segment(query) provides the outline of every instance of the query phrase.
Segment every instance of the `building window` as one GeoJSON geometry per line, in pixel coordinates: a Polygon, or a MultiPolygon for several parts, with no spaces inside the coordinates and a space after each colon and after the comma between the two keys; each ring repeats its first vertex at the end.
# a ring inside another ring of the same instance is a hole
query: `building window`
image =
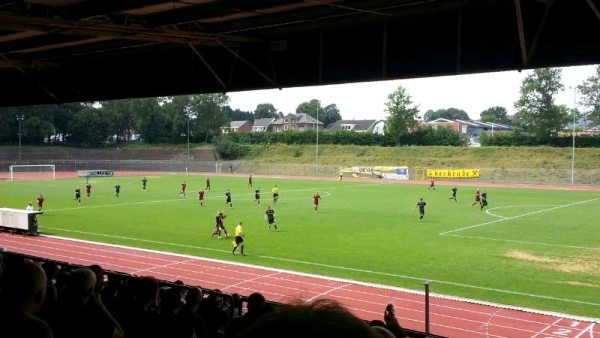
{"type": "Polygon", "coordinates": [[[283,128],[284,126],[284,130],[288,130],[288,125],[284,125],[283,128]]]}

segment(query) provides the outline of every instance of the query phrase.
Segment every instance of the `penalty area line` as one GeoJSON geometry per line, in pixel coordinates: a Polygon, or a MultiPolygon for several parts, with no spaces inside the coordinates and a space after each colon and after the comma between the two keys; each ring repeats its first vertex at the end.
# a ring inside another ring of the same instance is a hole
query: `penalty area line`
{"type": "Polygon", "coordinates": [[[556,206],[554,207],[545,209],[523,214],[492,221],[482,223],[457,229],[443,232],[438,235],[446,235],[466,230],[483,226],[493,224],[524,217],[545,212],[577,205],[586,203],[598,200],[598,198],[582,201],[569,204],[556,206]]]}

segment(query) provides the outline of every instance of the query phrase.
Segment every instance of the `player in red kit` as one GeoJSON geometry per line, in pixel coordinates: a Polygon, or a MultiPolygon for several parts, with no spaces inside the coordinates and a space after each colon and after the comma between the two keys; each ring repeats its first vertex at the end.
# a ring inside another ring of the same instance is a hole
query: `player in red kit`
{"type": "Polygon", "coordinates": [[[480,204],[481,200],[481,196],[479,188],[478,190],[477,188],[475,196],[475,200],[472,204],[471,207],[475,206],[476,204],[480,204]]]}
{"type": "Polygon", "coordinates": [[[198,202],[199,202],[201,206],[203,206],[204,196],[205,193],[204,190],[200,189],[198,193],[198,202]]]}
{"type": "Polygon", "coordinates": [[[38,211],[42,211],[44,201],[44,197],[41,193],[37,199],[37,201],[38,211]]]}
{"type": "Polygon", "coordinates": [[[313,196],[313,210],[316,214],[318,208],[319,202],[319,201],[321,198],[321,197],[317,191],[313,196]]]}
{"type": "Polygon", "coordinates": [[[86,196],[89,200],[91,193],[92,185],[88,183],[85,187],[86,189],[86,196]]]}

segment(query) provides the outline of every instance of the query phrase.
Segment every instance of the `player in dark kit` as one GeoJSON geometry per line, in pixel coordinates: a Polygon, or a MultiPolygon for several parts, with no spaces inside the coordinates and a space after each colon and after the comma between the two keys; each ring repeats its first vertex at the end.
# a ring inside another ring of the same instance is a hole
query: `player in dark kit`
{"type": "Polygon", "coordinates": [[[457,193],[457,188],[454,186],[451,190],[452,194],[450,198],[449,196],[449,199],[454,199],[456,203],[457,201],[456,195],[457,193]]]}
{"type": "Polygon", "coordinates": [[[275,230],[278,231],[278,229],[277,225],[275,221],[275,212],[269,205],[267,209],[265,212],[265,217],[267,220],[268,224],[268,228],[270,231],[271,226],[274,226],[275,230]]]}
{"type": "Polygon", "coordinates": [[[253,179],[251,173],[248,178],[248,187],[252,187],[253,185],[253,179]]]}
{"type": "Polygon", "coordinates": [[[146,191],[147,183],[147,179],[145,176],[142,180],[142,191],[146,191]]]}
{"type": "Polygon", "coordinates": [[[181,184],[181,193],[180,191],[179,196],[181,196],[185,197],[186,195],[186,189],[187,185],[185,181],[181,184]]]}
{"type": "Polygon", "coordinates": [[[206,185],[205,189],[206,191],[210,191],[211,189],[211,185],[210,180],[208,177],[206,180],[206,185]]]}
{"type": "Polygon", "coordinates": [[[258,204],[260,204],[260,187],[258,187],[255,191],[255,193],[254,198],[255,196],[254,202],[258,204]]]}
{"type": "Polygon", "coordinates": [[[423,201],[423,198],[420,198],[419,202],[413,207],[413,211],[417,206],[419,208],[420,218],[419,217],[420,221],[425,216],[425,212],[426,202],[423,201]]]}
{"type": "Polygon", "coordinates": [[[430,190],[435,191],[435,184],[434,180],[431,180],[430,184],[427,190],[430,191],[430,190]]]}
{"type": "Polygon", "coordinates": [[[79,205],[81,202],[81,192],[80,188],[77,188],[75,191],[75,197],[74,199],[78,201],[79,205]]]}
{"type": "Polygon", "coordinates": [[[228,189],[226,193],[225,192],[226,200],[226,204],[230,206],[231,209],[232,207],[232,199],[230,190],[228,189]]]}
{"type": "Polygon", "coordinates": [[[481,210],[488,205],[487,198],[487,192],[485,191],[481,194],[480,209],[481,210]]]}
{"type": "Polygon", "coordinates": [[[92,185],[88,183],[85,187],[86,189],[86,196],[89,200],[91,193],[92,185]]]}
{"type": "Polygon", "coordinates": [[[44,201],[44,197],[41,193],[40,195],[37,199],[37,201],[38,211],[42,211],[44,201]]]}
{"type": "Polygon", "coordinates": [[[198,201],[201,206],[203,206],[204,196],[205,193],[203,189],[199,190],[198,195],[198,201]]]}
{"type": "Polygon", "coordinates": [[[120,190],[121,187],[120,184],[117,184],[115,187],[115,195],[118,199],[119,198],[120,190]]]}

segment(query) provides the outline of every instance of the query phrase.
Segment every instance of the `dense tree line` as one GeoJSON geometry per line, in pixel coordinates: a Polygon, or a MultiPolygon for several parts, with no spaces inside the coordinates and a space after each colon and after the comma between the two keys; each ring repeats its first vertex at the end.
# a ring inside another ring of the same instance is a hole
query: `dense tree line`
{"type": "MultiPolygon", "coordinates": [[[[237,120],[253,121],[260,118],[276,118],[286,115],[269,103],[260,103],[253,112],[233,109],[229,106],[229,98],[224,94],[203,94],[183,96],[121,100],[91,103],[74,103],[46,106],[0,108],[0,144],[15,144],[20,138],[24,144],[59,143],[85,147],[100,147],[110,142],[118,143],[139,140],[149,143],[159,143],[210,142],[213,137],[220,135],[220,128],[230,121],[237,120]]],[[[537,69],[524,79],[520,89],[520,96],[515,105],[517,112],[514,116],[508,116],[506,107],[491,107],[480,113],[481,121],[507,124],[515,127],[515,141],[526,137],[536,144],[563,144],[554,141],[576,119],[585,119],[592,125],[600,125],[600,66],[596,66],[596,73],[572,90],[579,94],[578,109],[555,104],[555,96],[566,87],[562,84],[562,70],[553,68],[537,69]]],[[[385,141],[374,143],[392,145],[440,143],[431,135],[432,141],[420,140],[418,135],[424,131],[416,126],[421,122],[444,118],[452,120],[470,120],[465,110],[450,108],[426,111],[422,116],[417,105],[413,103],[410,95],[404,87],[398,86],[397,90],[389,94],[385,110],[387,116],[385,141]]],[[[327,126],[343,117],[335,103],[322,107],[320,100],[312,99],[297,106],[295,113],[305,113],[317,118],[327,126]]],[[[353,144],[360,144],[364,142],[352,136],[353,144]]]]}

